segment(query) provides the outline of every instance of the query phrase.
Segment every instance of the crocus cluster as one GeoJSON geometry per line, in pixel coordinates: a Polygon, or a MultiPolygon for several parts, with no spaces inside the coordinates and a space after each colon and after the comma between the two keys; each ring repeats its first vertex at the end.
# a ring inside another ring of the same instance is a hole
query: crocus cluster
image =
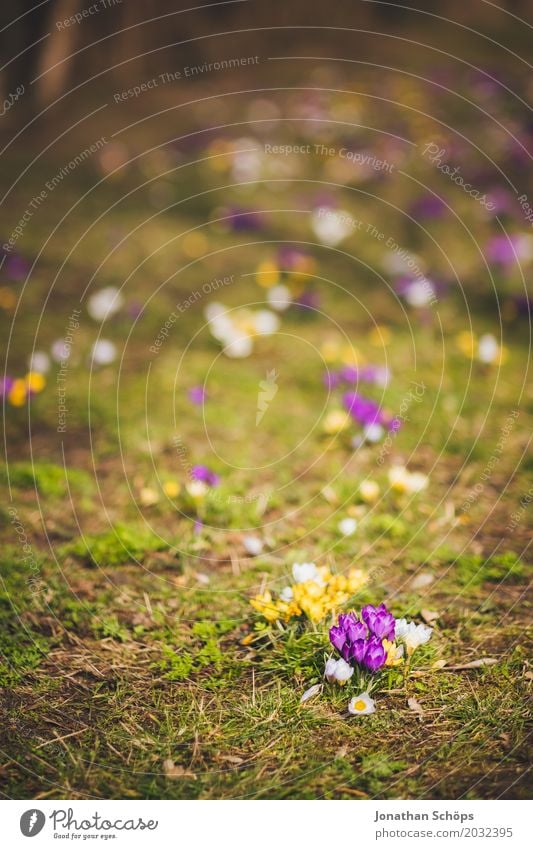
{"type": "Polygon", "coordinates": [[[353,612],[339,615],[338,625],[332,627],[329,633],[330,641],[340,654],[344,661],[353,666],[357,665],[361,668],[372,673],[376,672],[387,663],[388,655],[384,641],[393,642],[395,637],[395,620],[384,604],[380,604],[378,608],[368,604],[361,610],[361,620],[353,612]]]}
{"type": "Polygon", "coordinates": [[[279,329],[279,317],[269,309],[251,310],[246,308],[230,309],[217,302],[212,302],[206,307],[205,314],[211,334],[221,343],[224,353],[231,358],[243,358],[249,356],[252,352],[255,337],[271,335],[279,329]]]}
{"type": "Polygon", "coordinates": [[[30,371],[22,378],[12,378],[8,376],[0,378],[0,399],[5,397],[10,404],[15,407],[20,407],[24,405],[29,397],[42,391],[46,385],[46,381],[44,377],[41,373],[34,371],[30,371]]]}
{"type": "Polygon", "coordinates": [[[390,381],[391,376],[390,371],[387,367],[371,364],[363,366],[345,365],[338,369],[333,369],[329,370],[324,374],[323,379],[324,383],[329,390],[342,385],[348,386],[362,382],[376,385],[380,387],[386,387],[390,381]]]}
{"type": "MultiPolygon", "coordinates": [[[[357,444],[363,441],[374,442],[380,441],[387,430],[397,430],[399,420],[392,419],[384,413],[379,404],[355,391],[344,392],[342,399],[344,409],[336,408],[329,412],[323,422],[323,430],[327,435],[337,434],[346,428],[350,419],[363,427],[363,433],[361,437],[357,437],[357,444]]],[[[328,373],[328,379],[332,377],[332,373],[328,373]]]]}
{"type": "Polygon", "coordinates": [[[398,292],[411,307],[422,308],[436,302],[437,294],[437,285],[434,281],[424,277],[418,277],[402,276],[396,280],[395,287],[398,292]]]}
{"type": "Polygon", "coordinates": [[[311,308],[318,306],[317,293],[312,289],[305,287],[316,266],[315,260],[307,252],[291,247],[283,247],[278,252],[276,257],[263,260],[257,268],[256,277],[257,281],[261,287],[267,290],[266,295],[268,303],[273,309],[281,312],[292,306],[311,308]]]}
{"type": "Polygon", "coordinates": [[[292,569],[293,583],[284,587],[276,599],[267,591],[251,599],[251,606],[269,622],[288,622],[294,618],[304,617],[312,622],[320,622],[347,603],[352,596],[366,583],[367,577],[364,571],[354,567],[345,574],[332,574],[327,567],[318,567],[313,563],[294,563],[292,569]]]}
{"type": "Polygon", "coordinates": [[[491,334],[487,333],[478,338],[477,336],[469,331],[462,331],[457,337],[458,346],[464,355],[474,360],[478,360],[483,366],[500,365],[507,359],[508,352],[506,348],[500,344],[496,338],[491,334]]]}
{"type": "Polygon", "coordinates": [[[192,466],[191,475],[192,480],[196,482],[201,482],[210,487],[218,486],[220,480],[219,476],[208,467],[200,464],[192,466]]]}
{"type": "Polygon", "coordinates": [[[191,467],[189,474],[189,479],[185,485],[183,496],[184,503],[187,508],[192,508],[195,512],[197,517],[201,515],[205,506],[206,499],[212,488],[216,487],[220,482],[220,477],[208,467],[202,464],[198,464],[191,467]]]}
{"type": "Polygon", "coordinates": [[[328,683],[343,686],[353,678],[358,688],[365,687],[364,691],[352,698],[348,706],[349,713],[353,715],[365,715],[375,712],[375,703],[369,694],[375,686],[378,678],[376,674],[384,667],[395,667],[407,661],[406,670],[414,650],[428,641],[433,630],[425,625],[409,622],[405,619],[395,619],[382,602],[379,606],[367,605],[361,610],[360,618],[353,612],[339,615],[337,624],[329,630],[329,640],[341,657],[330,656],[326,661],[324,676],[328,683]]]}
{"type": "Polygon", "coordinates": [[[382,411],[379,405],[371,399],[365,397],[356,392],[346,392],[343,397],[343,404],[345,408],[355,420],[364,426],[379,425],[389,427],[391,424],[390,420],[382,411]]]}
{"type": "Polygon", "coordinates": [[[360,383],[370,384],[383,389],[389,385],[391,378],[391,372],[386,366],[365,363],[365,359],[361,352],[336,337],[325,342],[320,351],[329,368],[323,376],[323,382],[329,392],[340,389],[342,407],[339,405],[328,413],[323,423],[323,429],[327,435],[336,435],[345,429],[350,419],[362,428],[362,434],[358,434],[352,441],[353,447],[358,447],[364,442],[379,442],[385,435],[386,431],[397,428],[397,422],[386,414],[379,403],[359,392],[360,383]]]}
{"type": "Polygon", "coordinates": [[[389,469],[388,477],[390,486],[394,493],[399,494],[411,494],[420,492],[428,487],[428,477],[420,472],[410,472],[405,466],[395,465],[389,469]]]}

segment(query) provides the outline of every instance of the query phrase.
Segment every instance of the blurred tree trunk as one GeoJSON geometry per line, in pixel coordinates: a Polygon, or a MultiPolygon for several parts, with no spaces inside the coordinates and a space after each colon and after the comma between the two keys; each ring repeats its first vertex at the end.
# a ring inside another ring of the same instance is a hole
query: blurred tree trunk
{"type": "Polygon", "coordinates": [[[18,86],[23,85],[28,89],[29,82],[35,76],[40,46],[30,47],[45,34],[45,22],[48,12],[48,6],[43,6],[34,10],[35,3],[30,0],[6,0],[0,3],[0,47],[3,70],[2,74],[4,91],[7,93],[15,91],[18,86]]]}
{"type": "Polygon", "coordinates": [[[36,97],[37,105],[42,108],[52,102],[63,93],[66,89],[73,61],[72,55],[75,51],[78,43],[78,31],[79,25],[74,25],[64,28],[58,29],[57,23],[68,19],[82,8],[83,0],[54,0],[49,9],[46,24],[46,29],[50,34],[42,43],[37,66],[37,74],[42,75],[36,84],[36,97]]]}

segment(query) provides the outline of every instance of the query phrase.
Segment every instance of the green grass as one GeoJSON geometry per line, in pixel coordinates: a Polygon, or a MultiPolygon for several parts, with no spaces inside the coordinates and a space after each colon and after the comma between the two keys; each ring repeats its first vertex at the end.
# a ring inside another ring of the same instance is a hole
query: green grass
{"type": "MultiPolygon", "coordinates": [[[[150,155],[119,179],[72,213],[48,245],[21,306],[11,365],[14,374],[24,374],[29,339],[44,350],[64,334],[69,311],[79,305],[79,293],[102,260],[95,286],[119,284],[131,274],[125,300],[148,305],[136,324],[128,311],[105,322],[102,333],[125,351],[121,367],[86,368],[98,326],[83,313],[67,378],[68,427],[58,435],[54,365],[43,393],[33,398],[29,425],[25,410],[6,407],[7,465],[1,467],[0,664],[5,792],[14,798],[488,798],[526,796],[527,645],[530,615],[527,511],[511,531],[508,522],[531,485],[531,460],[522,461],[530,437],[533,407],[520,396],[520,379],[529,354],[528,327],[515,316],[502,318],[509,355],[498,373],[466,360],[455,343],[469,318],[453,285],[429,323],[410,311],[408,328],[396,301],[364,266],[322,246],[312,248],[323,312],[339,323],[368,362],[388,361],[394,377],[388,389],[367,391],[395,415],[414,380],[427,386],[422,402],[413,404],[383,463],[377,463],[380,446],[350,447],[351,431],[332,441],[321,432],[326,403],[320,347],[332,332],[329,319],[291,310],[283,316],[283,335],[259,339],[250,359],[225,359],[203,325],[202,310],[211,299],[234,305],[265,298],[253,272],[284,240],[310,241],[308,216],[271,213],[266,234],[232,234],[208,222],[216,207],[243,200],[238,189],[200,197],[146,222],[154,203],[148,187],[141,188],[84,235],[50,293],[46,322],[35,324],[47,286],[75,241],[104,207],[161,167],[150,155]],[[293,563],[313,560],[342,571],[353,565],[366,569],[370,579],[353,604],[386,601],[396,615],[431,619],[435,629],[431,643],[419,651],[416,672],[405,682],[396,670],[387,674],[374,716],[349,718],[346,691],[330,689],[301,706],[301,693],[322,679],[328,623],[306,630],[267,628],[255,618],[248,599],[266,585],[277,592],[286,584],[293,563]],[[209,279],[233,272],[235,283],[184,312],[156,357],[149,350],[172,308],[209,279]],[[223,479],[202,505],[202,528],[194,528],[194,508],[185,495],[187,464],[208,463],[223,479]],[[398,460],[429,475],[428,489],[412,498],[388,493],[387,468],[398,460]],[[279,389],[259,428],[255,425],[258,385],[273,367],[279,372],[279,389]],[[198,225],[206,235],[210,257],[191,264],[180,233],[198,225]],[[205,412],[191,405],[185,391],[206,378],[209,398],[205,412]],[[382,495],[375,506],[363,504],[357,488],[367,477],[378,482],[382,495]],[[42,588],[33,594],[22,543],[30,546],[42,588]],[[243,536],[261,535],[265,548],[256,559],[246,555],[243,536]],[[521,410],[502,451],[497,448],[502,426],[513,409],[521,410]],[[336,525],[347,514],[358,519],[356,534],[341,539],[336,525]],[[384,351],[373,342],[373,321],[391,331],[384,351]],[[135,235],[108,256],[109,244],[139,225],[135,235]],[[173,480],[183,487],[175,499],[165,496],[163,485],[173,480]],[[481,658],[493,658],[494,665],[456,669],[481,658]],[[418,699],[422,718],[408,707],[408,698],[418,699]],[[16,529],[9,507],[14,506],[25,540],[16,529]]],[[[421,254],[436,277],[449,277],[448,253],[472,302],[476,331],[499,333],[501,315],[487,293],[476,253],[448,217],[435,225],[445,256],[416,230],[406,229],[403,242],[421,254]]],[[[365,200],[347,183],[341,205],[392,233],[398,224],[376,195],[365,200]]],[[[215,187],[219,176],[205,167],[193,166],[169,182],[174,201],[215,187]]],[[[59,165],[42,157],[17,191],[22,207],[59,165]]],[[[342,248],[381,269],[382,249],[376,240],[349,241],[342,248]]],[[[451,186],[439,187],[455,199],[483,243],[491,228],[451,186]]],[[[78,170],[53,197],[67,206],[92,176],[78,170]]],[[[246,202],[272,210],[284,204],[261,183],[249,190],[246,202]]],[[[26,253],[38,252],[49,230],[37,215],[23,242],[26,253]]],[[[301,183],[298,203],[311,207],[318,187],[301,183]]],[[[389,190],[401,209],[412,199],[403,183],[389,190]]],[[[7,338],[13,314],[0,313],[0,332],[7,338]]],[[[308,178],[329,180],[325,164],[314,167],[308,178]]],[[[412,173],[428,177],[419,161],[411,160],[412,173]]],[[[515,283],[506,280],[500,293],[504,302],[515,283]]],[[[3,210],[2,226],[9,231],[12,218],[3,210]]],[[[227,121],[243,118],[236,105],[227,121]]]]}

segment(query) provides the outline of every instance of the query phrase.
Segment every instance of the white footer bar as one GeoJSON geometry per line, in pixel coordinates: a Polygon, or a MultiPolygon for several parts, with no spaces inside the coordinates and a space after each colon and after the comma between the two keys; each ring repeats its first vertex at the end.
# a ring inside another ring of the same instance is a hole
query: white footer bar
{"type": "Polygon", "coordinates": [[[34,849],[77,845],[82,846],[140,847],[214,849],[230,846],[234,849],[359,849],[373,846],[394,849],[429,849],[447,846],[454,849],[474,849],[481,846],[502,849],[524,849],[533,845],[533,831],[527,820],[531,818],[530,803],[523,801],[321,801],[62,801],[0,801],[2,829],[1,840],[6,849],[22,846],[34,849]]]}

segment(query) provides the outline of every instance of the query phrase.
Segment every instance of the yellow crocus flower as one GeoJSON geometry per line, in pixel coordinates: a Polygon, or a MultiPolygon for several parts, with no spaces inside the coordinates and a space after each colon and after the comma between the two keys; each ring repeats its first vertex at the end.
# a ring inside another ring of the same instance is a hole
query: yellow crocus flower
{"type": "Polygon", "coordinates": [[[27,386],[25,380],[21,379],[16,379],[13,383],[8,395],[8,399],[11,405],[17,407],[23,406],[26,400],[27,394],[27,386]]]}
{"type": "Polygon", "coordinates": [[[37,372],[33,372],[29,371],[26,375],[24,379],[28,390],[37,393],[41,392],[44,388],[46,384],[46,379],[41,373],[37,372]]]}
{"type": "Polygon", "coordinates": [[[266,591],[262,595],[260,594],[251,599],[250,603],[254,609],[258,611],[262,615],[270,622],[275,622],[279,617],[279,612],[277,604],[273,600],[270,592],[266,591]]]}
{"type": "Polygon", "coordinates": [[[385,662],[385,666],[390,667],[399,666],[403,661],[403,646],[397,646],[395,642],[384,639],[382,642],[383,647],[387,654],[387,657],[385,662]]]}

